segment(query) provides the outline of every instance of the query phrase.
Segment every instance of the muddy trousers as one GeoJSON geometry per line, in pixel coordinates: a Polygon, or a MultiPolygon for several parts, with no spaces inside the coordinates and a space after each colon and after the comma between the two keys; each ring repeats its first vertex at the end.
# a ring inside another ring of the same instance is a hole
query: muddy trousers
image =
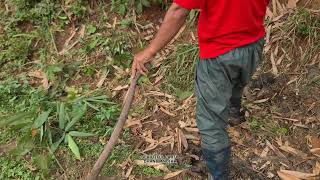
{"type": "Polygon", "coordinates": [[[196,68],[195,87],[196,89],[197,105],[196,115],[197,123],[201,137],[201,143],[203,155],[207,165],[208,169],[214,180],[221,180],[228,179],[229,173],[229,166],[231,153],[229,136],[226,129],[228,124],[230,105],[241,107],[241,99],[244,88],[251,78],[261,60],[264,43],[263,38],[255,43],[235,49],[225,54],[213,59],[202,59],[197,62],[196,68]]]}

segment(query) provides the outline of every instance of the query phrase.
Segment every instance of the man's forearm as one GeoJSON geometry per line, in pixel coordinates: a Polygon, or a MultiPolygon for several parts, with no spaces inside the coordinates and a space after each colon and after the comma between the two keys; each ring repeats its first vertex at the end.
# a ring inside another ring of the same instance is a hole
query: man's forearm
{"type": "Polygon", "coordinates": [[[148,51],[153,55],[154,55],[170,42],[175,36],[179,31],[184,24],[189,13],[189,10],[185,9],[174,3],[173,3],[167,12],[163,22],[159,30],[154,39],[151,43],[147,48],[147,52],[148,51]]]}

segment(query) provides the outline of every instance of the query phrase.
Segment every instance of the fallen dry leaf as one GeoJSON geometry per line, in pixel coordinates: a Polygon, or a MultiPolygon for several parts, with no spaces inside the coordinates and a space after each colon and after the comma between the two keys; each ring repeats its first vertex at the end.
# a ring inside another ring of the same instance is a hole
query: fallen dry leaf
{"type": "Polygon", "coordinates": [[[141,128],[142,127],[141,120],[136,120],[132,121],[127,121],[125,125],[125,128],[128,128],[132,126],[137,126],[141,128]]]}
{"type": "Polygon", "coordinates": [[[37,71],[30,72],[27,74],[31,77],[33,77],[37,78],[42,79],[42,85],[46,91],[47,90],[50,88],[50,87],[48,78],[46,74],[41,70],[37,70],[37,71]]]}
{"type": "Polygon", "coordinates": [[[276,0],[272,0],[272,13],[275,15],[277,15],[277,5],[276,0]]]}
{"type": "Polygon", "coordinates": [[[146,96],[151,95],[152,96],[165,97],[171,99],[174,97],[170,95],[165,93],[155,91],[151,91],[147,93],[145,93],[146,96]]]}
{"type": "Polygon", "coordinates": [[[178,123],[179,123],[180,128],[184,128],[188,125],[183,121],[179,121],[178,123]]]}
{"type": "Polygon", "coordinates": [[[320,175],[320,162],[316,162],[316,166],[314,167],[313,172],[315,174],[320,175]]]}
{"type": "Polygon", "coordinates": [[[304,173],[296,171],[285,170],[281,170],[279,171],[285,174],[293,177],[294,177],[298,179],[307,179],[315,177],[319,175],[319,174],[304,173]]]}
{"type": "Polygon", "coordinates": [[[320,157],[320,148],[313,148],[315,149],[310,149],[310,152],[314,154],[315,156],[320,157]]]}
{"type": "Polygon", "coordinates": [[[311,136],[310,139],[311,143],[310,141],[312,148],[320,148],[320,138],[319,138],[315,136],[311,136]]]}
{"type": "Polygon", "coordinates": [[[271,20],[273,18],[273,14],[268,6],[267,9],[266,13],[267,17],[269,17],[271,20]]]}
{"type": "Polygon", "coordinates": [[[282,153],[279,151],[279,149],[274,146],[267,140],[266,141],[267,146],[275,152],[278,156],[286,159],[286,156],[282,153]]]}
{"type": "Polygon", "coordinates": [[[160,110],[166,114],[172,117],[176,117],[176,114],[170,112],[162,107],[160,107],[160,110]]]}
{"type": "Polygon", "coordinates": [[[161,76],[157,76],[154,83],[152,84],[156,84],[162,80],[164,76],[162,74],[161,76]]]}
{"type": "Polygon", "coordinates": [[[166,173],[169,173],[170,172],[166,165],[162,164],[160,164],[152,166],[157,170],[160,170],[166,173]]]}
{"type": "Polygon", "coordinates": [[[272,52],[270,58],[272,66],[272,72],[274,75],[278,75],[278,69],[276,65],[274,52],[272,52]]]}
{"type": "Polygon", "coordinates": [[[257,104],[258,104],[266,102],[270,99],[268,98],[264,99],[257,100],[252,103],[257,104]]]}
{"type": "Polygon", "coordinates": [[[128,177],[130,176],[133,169],[133,166],[130,166],[130,167],[127,171],[125,175],[126,178],[130,178],[128,177]]]}
{"type": "Polygon", "coordinates": [[[159,140],[159,142],[160,144],[166,142],[167,141],[172,142],[168,140],[174,139],[173,138],[173,136],[167,136],[165,137],[161,137],[159,140]]]}
{"type": "Polygon", "coordinates": [[[194,132],[198,133],[199,131],[199,129],[197,128],[191,128],[188,127],[184,128],[184,129],[189,132],[194,132]]]}
{"type": "Polygon", "coordinates": [[[181,142],[185,149],[187,150],[188,148],[188,143],[186,137],[182,131],[182,130],[179,129],[180,136],[181,142]]]}
{"type": "MultiPolygon", "coordinates": [[[[75,46],[78,44],[81,39],[82,38],[84,37],[85,29],[85,25],[82,25],[79,31],[79,38],[74,42],[70,45],[66,46],[57,54],[62,55],[64,54],[70,50],[75,46]]],[[[73,38],[74,35],[73,35],[69,38],[73,38]]]]}
{"type": "Polygon", "coordinates": [[[177,143],[178,147],[178,151],[181,155],[182,151],[182,146],[181,137],[179,131],[179,129],[177,128],[175,129],[176,131],[177,143]]]}
{"type": "Polygon", "coordinates": [[[135,160],[134,163],[139,166],[145,165],[145,164],[144,160],[135,160]]]}
{"type": "Polygon", "coordinates": [[[38,133],[38,130],[36,129],[32,129],[31,133],[32,137],[36,137],[38,133]]]}
{"type": "Polygon", "coordinates": [[[107,76],[107,74],[103,74],[100,78],[96,86],[97,88],[101,88],[103,84],[104,83],[107,76]]]}
{"type": "Polygon", "coordinates": [[[283,145],[279,147],[280,149],[286,152],[294,155],[299,156],[302,158],[306,158],[308,155],[303,152],[299,150],[289,146],[290,145],[283,145]]]}
{"type": "Polygon", "coordinates": [[[297,6],[297,2],[300,0],[288,0],[287,7],[287,8],[292,9],[296,8],[297,6]]]}
{"type": "Polygon", "coordinates": [[[263,150],[261,154],[260,155],[261,158],[266,158],[268,153],[270,149],[267,145],[263,150]]]}
{"type": "Polygon", "coordinates": [[[283,180],[300,180],[300,179],[288,174],[284,173],[280,171],[277,172],[277,173],[279,177],[283,180]]]}
{"type": "Polygon", "coordinates": [[[169,179],[177,176],[183,172],[185,170],[181,170],[179,171],[173,172],[166,175],[165,175],[163,179],[169,179]]]}
{"type": "Polygon", "coordinates": [[[112,90],[115,91],[120,91],[124,89],[126,89],[130,86],[127,85],[121,86],[122,85],[118,86],[112,90]]]}

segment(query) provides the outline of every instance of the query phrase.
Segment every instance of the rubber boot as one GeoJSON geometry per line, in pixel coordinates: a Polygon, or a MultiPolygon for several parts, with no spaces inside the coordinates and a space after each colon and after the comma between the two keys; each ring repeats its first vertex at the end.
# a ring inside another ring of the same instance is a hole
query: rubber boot
{"type": "Polygon", "coordinates": [[[241,99],[237,98],[231,98],[230,103],[230,108],[229,125],[232,127],[237,126],[246,121],[245,116],[245,115],[244,111],[241,111],[241,99]]]}
{"type": "Polygon", "coordinates": [[[211,180],[228,180],[229,175],[229,171],[231,152],[231,148],[229,147],[218,152],[214,152],[206,149],[202,149],[203,153],[204,159],[206,162],[208,168],[209,174],[208,179],[211,180]]]}

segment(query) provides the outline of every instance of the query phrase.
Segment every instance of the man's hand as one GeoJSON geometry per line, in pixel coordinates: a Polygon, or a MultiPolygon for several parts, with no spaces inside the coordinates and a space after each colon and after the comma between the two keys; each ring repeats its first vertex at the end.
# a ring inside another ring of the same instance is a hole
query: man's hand
{"type": "Polygon", "coordinates": [[[145,50],[140,52],[134,56],[134,60],[132,66],[132,78],[134,78],[135,77],[137,73],[139,73],[143,75],[146,75],[148,71],[148,70],[145,65],[147,63],[151,61],[151,58],[155,55],[149,49],[145,49],[145,50]]]}
{"type": "Polygon", "coordinates": [[[185,22],[186,19],[188,14],[189,14],[190,10],[184,8],[175,3],[173,3],[166,14],[163,23],[160,28],[159,31],[147,49],[135,55],[134,60],[132,67],[132,78],[133,78],[139,73],[145,76],[148,71],[148,70],[145,66],[146,63],[151,61],[151,58],[166,45],[171,41],[178,32],[185,22]]]}

